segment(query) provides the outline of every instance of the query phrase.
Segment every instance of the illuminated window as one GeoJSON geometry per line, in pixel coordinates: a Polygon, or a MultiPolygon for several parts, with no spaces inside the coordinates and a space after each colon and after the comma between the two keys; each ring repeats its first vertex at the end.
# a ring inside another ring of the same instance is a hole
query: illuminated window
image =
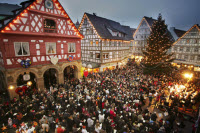
{"type": "Polygon", "coordinates": [[[100,53],[96,53],[95,56],[96,54],[96,59],[100,59],[100,53]]]}
{"type": "Polygon", "coordinates": [[[54,20],[46,19],[44,21],[44,32],[51,33],[56,33],[57,32],[56,29],[56,22],[54,20]]]}
{"type": "Polygon", "coordinates": [[[103,59],[109,59],[109,53],[104,53],[103,55],[103,59]]]}
{"type": "Polygon", "coordinates": [[[93,41],[90,41],[90,45],[93,46],[93,41]]]}
{"type": "Polygon", "coordinates": [[[97,47],[99,45],[99,41],[98,40],[95,42],[97,47]]]}
{"type": "Polygon", "coordinates": [[[187,39],[187,43],[190,43],[190,39],[187,39]]]}

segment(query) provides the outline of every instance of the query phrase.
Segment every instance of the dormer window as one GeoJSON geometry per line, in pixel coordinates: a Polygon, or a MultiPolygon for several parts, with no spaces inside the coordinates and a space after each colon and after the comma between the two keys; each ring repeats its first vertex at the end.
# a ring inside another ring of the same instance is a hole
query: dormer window
{"type": "Polygon", "coordinates": [[[56,28],[56,22],[53,20],[49,19],[45,19],[44,22],[44,32],[51,33],[57,33],[56,28]]]}

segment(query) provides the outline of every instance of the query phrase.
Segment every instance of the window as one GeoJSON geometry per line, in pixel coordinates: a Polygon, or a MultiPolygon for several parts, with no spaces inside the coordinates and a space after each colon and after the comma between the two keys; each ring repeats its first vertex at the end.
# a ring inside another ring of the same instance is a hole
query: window
{"type": "Polygon", "coordinates": [[[182,55],[178,55],[178,59],[181,59],[182,55]]]}
{"type": "Polygon", "coordinates": [[[183,46],[182,48],[181,46],[179,51],[183,52],[181,51],[183,51],[183,46]]]}
{"type": "Polygon", "coordinates": [[[111,46],[112,42],[110,40],[109,42],[109,46],[111,46]]]}
{"type": "Polygon", "coordinates": [[[87,25],[87,19],[84,19],[84,24],[87,25]]]}
{"type": "Polygon", "coordinates": [[[91,58],[92,60],[93,56],[93,52],[90,52],[89,58],[91,58]]]}
{"type": "Polygon", "coordinates": [[[112,59],[114,59],[116,55],[116,53],[114,51],[112,54],[112,59]]]}
{"type": "Polygon", "coordinates": [[[51,33],[56,33],[57,32],[56,29],[56,22],[54,20],[46,19],[44,21],[44,32],[51,33]]]}
{"type": "Polygon", "coordinates": [[[188,60],[188,55],[185,55],[184,58],[186,60],[188,60]]]}
{"type": "Polygon", "coordinates": [[[90,34],[90,33],[89,29],[86,29],[86,34],[90,34]]]}
{"type": "Polygon", "coordinates": [[[103,59],[109,59],[109,53],[104,53],[103,55],[103,59]]]}
{"type": "Polygon", "coordinates": [[[96,59],[100,59],[100,53],[96,53],[95,56],[96,54],[96,59]]]}
{"type": "Polygon", "coordinates": [[[83,34],[83,29],[82,30],[81,28],[80,33],[83,34]]]}
{"type": "Polygon", "coordinates": [[[75,43],[68,43],[68,53],[75,53],[76,51],[76,47],[75,43]]]}
{"type": "Polygon", "coordinates": [[[29,44],[28,42],[15,42],[14,45],[15,51],[15,55],[18,56],[29,56],[30,55],[29,44]]]}
{"type": "Polygon", "coordinates": [[[199,52],[199,49],[198,48],[194,48],[194,52],[199,52]]]}
{"type": "Polygon", "coordinates": [[[46,54],[56,54],[56,43],[54,42],[47,42],[46,45],[46,54]]]}
{"type": "Polygon", "coordinates": [[[188,46],[186,49],[186,52],[190,52],[190,48],[188,46]]]}
{"type": "Polygon", "coordinates": [[[200,61],[200,55],[198,55],[197,58],[198,61],[200,61]]]}
{"type": "Polygon", "coordinates": [[[114,46],[116,47],[117,46],[117,42],[115,40],[114,42],[114,46]]]}
{"type": "Polygon", "coordinates": [[[99,41],[97,39],[96,44],[97,47],[99,45],[99,41]]]}
{"type": "Polygon", "coordinates": [[[187,43],[189,44],[190,43],[190,39],[187,39],[187,43]]]}
{"type": "Polygon", "coordinates": [[[177,47],[174,47],[174,51],[177,51],[177,47]]]}
{"type": "Polygon", "coordinates": [[[195,39],[194,42],[196,45],[198,43],[198,39],[195,39]]]}
{"type": "Polygon", "coordinates": [[[93,41],[90,41],[90,45],[93,46],[93,41]]]}
{"type": "Polygon", "coordinates": [[[121,42],[119,42],[119,46],[121,46],[121,42]]]}
{"type": "Polygon", "coordinates": [[[194,60],[194,56],[190,56],[190,60],[194,60]]]}

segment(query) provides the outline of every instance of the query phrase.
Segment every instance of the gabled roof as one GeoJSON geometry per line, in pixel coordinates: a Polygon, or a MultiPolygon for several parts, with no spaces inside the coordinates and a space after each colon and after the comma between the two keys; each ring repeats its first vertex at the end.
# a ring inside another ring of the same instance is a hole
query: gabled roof
{"type": "Polygon", "coordinates": [[[141,21],[139,25],[133,35],[133,38],[139,29],[143,21],[145,21],[150,29],[150,31],[154,21],[158,21],[155,19],[154,19],[151,17],[144,16],[141,21]]]}
{"type": "Polygon", "coordinates": [[[144,18],[151,28],[152,26],[154,21],[158,21],[155,19],[154,19],[151,17],[144,16],[144,18]]]}
{"type": "Polygon", "coordinates": [[[174,39],[175,40],[176,40],[182,36],[186,31],[180,30],[181,29],[177,29],[174,27],[170,27],[170,29],[169,30],[171,34],[174,39]]]}
{"type": "Polygon", "coordinates": [[[8,16],[13,15],[13,12],[11,11],[18,9],[22,7],[16,4],[1,3],[0,4],[0,16],[8,16]]]}
{"type": "Polygon", "coordinates": [[[175,28],[174,31],[178,37],[181,37],[185,32],[186,34],[186,31],[178,29],[175,28]]]}
{"type": "MultiPolygon", "coordinates": [[[[89,20],[92,24],[100,37],[104,39],[122,40],[133,40],[132,33],[132,31],[130,27],[128,26],[124,26],[117,22],[112,20],[107,19],[102,17],[96,16],[96,14],[92,14],[94,15],[87,13],[86,12],[84,16],[86,15],[89,20]],[[124,33],[125,35],[125,37],[112,36],[110,32],[109,33],[109,29],[116,32],[124,33]]],[[[83,18],[84,20],[84,17],[83,18]]]]}
{"type": "MultiPolygon", "coordinates": [[[[9,16],[1,20],[0,21],[0,29],[1,33],[4,33],[10,30],[6,30],[7,26],[10,24],[12,25],[14,22],[15,21],[20,18],[23,13],[25,13],[30,10],[34,9],[34,10],[38,8],[36,7],[38,3],[40,4],[45,1],[30,0],[28,0],[20,3],[21,7],[19,9],[15,9],[11,12],[13,12],[13,15],[11,16],[9,16]]],[[[60,12],[60,15],[65,18],[66,18],[67,22],[68,20],[71,26],[72,26],[72,31],[73,29],[75,33],[76,32],[77,36],[78,36],[83,37],[76,27],[75,26],[71,19],[67,13],[64,9],[62,5],[60,4],[59,0],[53,0],[54,3],[56,7],[60,12]]],[[[55,14],[53,15],[56,15],[54,16],[59,15],[58,12],[55,14]]],[[[76,36],[75,34],[74,35],[76,36]]]]}
{"type": "Polygon", "coordinates": [[[172,44],[175,44],[181,39],[187,35],[192,29],[196,27],[200,33],[200,26],[197,24],[196,24],[193,26],[186,32],[178,39],[172,44]]]}
{"type": "MultiPolygon", "coordinates": [[[[36,0],[28,0],[30,1],[25,1],[20,4],[21,6],[22,4],[22,8],[20,5],[19,7],[21,8],[12,8],[14,9],[9,11],[12,12],[14,13],[9,16],[1,20],[0,21],[0,30],[4,29],[5,26],[9,23],[22,12],[30,5],[36,0]],[[15,11],[15,16],[14,14],[15,11]]],[[[14,4],[7,4],[12,6],[14,4]]],[[[15,7],[17,7],[16,5],[15,7]]]]}

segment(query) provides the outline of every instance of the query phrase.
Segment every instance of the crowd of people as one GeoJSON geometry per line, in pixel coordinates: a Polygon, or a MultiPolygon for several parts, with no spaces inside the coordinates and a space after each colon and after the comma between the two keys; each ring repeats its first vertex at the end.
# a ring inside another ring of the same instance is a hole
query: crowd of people
{"type": "MultiPolygon", "coordinates": [[[[183,96],[169,90],[176,85],[182,83],[172,75],[171,76],[161,75],[143,75],[142,70],[137,65],[134,60],[130,60],[127,65],[113,70],[107,70],[103,72],[90,74],[88,76],[81,79],[74,79],[66,81],[63,85],[52,86],[43,90],[39,89],[30,94],[28,89],[25,95],[21,96],[19,100],[15,98],[11,101],[0,105],[0,111],[1,115],[0,124],[3,132],[9,129],[14,129],[17,133],[46,133],[50,132],[63,133],[125,133],[169,133],[172,131],[179,132],[179,128],[176,122],[178,123],[183,120],[176,121],[183,118],[179,112],[178,107],[185,105],[185,108],[195,107],[196,108],[199,95],[195,90],[197,89],[195,85],[188,85],[188,91],[192,91],[183,96]],[[154,111],[157,108],[165,109],[162,113],[154,111]]],[[[193,113],[197,112],[195,108],[193,113]]]]}

